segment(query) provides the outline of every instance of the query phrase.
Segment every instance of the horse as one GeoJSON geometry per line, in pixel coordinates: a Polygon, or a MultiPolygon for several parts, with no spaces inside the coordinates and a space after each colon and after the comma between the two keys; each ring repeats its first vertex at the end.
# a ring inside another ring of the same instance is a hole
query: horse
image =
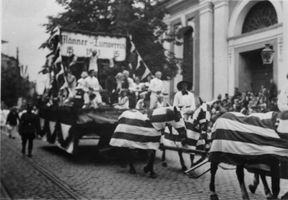
{"type": "MultiPolygon", "coordinates": [[[[153,169],[154,165],[155,155],[157,149],[158,151],[160,144],[160,139],[167,124],[171,126],[177,130],[181,136],[183,141],[186,137],[186,130],[185,123],[179,110],[175,107],[164,107],[152,110],[148,115],[144,114],[139,111],[135,110],[128,110],[122,113],[119,117],[118,124],[112,136],[110,143],[111,146],[122,147],[130,149],[141,149],[146,150],[150,152],[149,159],[147,164],[144,168],[144,172],[146,173],[150,172],[150,178],[156,178],[157,176],[153,169]]],[[[129,172],[133,174],[136,173],[133,163],[132,159],[128,160],[130,169],[129,172]]]]}
{"type": "MultiPolygon", "coordinates": [[[[258,170],[260,165],[270,168],[268,172],[271,176],[272,194],[270,198],[277,199],[280,190],[279,160],[288,160],[288,111],[283,112],[279,112],[257,113],[245,116],[239,113],[231,112],[225,113],[217,119],[212,129],[212,142],[209,154],[209,160],[211,163],[211,176],[209,188],[211,192],[210,199],[214,200],[218,198],[215,188],[215,177],[219,163],[224,162],[229,164],[236,165],[236,173],[240,187],[243,199],[249,199],[244,180],[244,168],[258,170]]],[[[263,171],[263,166],[259,168],[263,171]]]]}
{"type": "MultiPolygon", "coordinates": [[[[178,132],[171,127],[165,129],[165,134],[163,135],[162,144],[163,148],[162,149],[162,166],[167,167],[166,158],[166,153],[165,146],[168,146],[184,148],[191,150],[195,150],[206,151],[208,146],[207,141],[207,134],[211,118],[210,109],[210,104],[205,102],[200,99],[200,105],[195,111],[192,116],[187,119],[185,123],[187,130],[187,136],[186,140],[183,145],[179,140],[179,136],[178,132]]],[[[195,155],[193,152],[190,156],[191,167],[195,166],[201,162],[206,158],[206,154],[202,154],[200,158],[194,163],[195,155]]],[[[178,154],[182,171],[186,171],[187,169],[181,150],[178,151],[178,154]]]]}

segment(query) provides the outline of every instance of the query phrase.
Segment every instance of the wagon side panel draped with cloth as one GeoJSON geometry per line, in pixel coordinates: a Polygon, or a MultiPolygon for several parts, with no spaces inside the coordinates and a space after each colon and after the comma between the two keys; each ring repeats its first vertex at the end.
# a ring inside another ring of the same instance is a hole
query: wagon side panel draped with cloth
{"type": "Polygon", "coordinates": [[[98,147],[99,145],[102,147],[109,144],[110,139],[115,128],[117,123],[118,117],[123,111],[119,110],[109,109],[86,109],[76,110],[71,107],[47,107],[41,109],[40,115],[40,119],[42,139],[52,144],[55,144],[69,153],[72,154],[76,153],[79,142],[79,140],[84,139],[99,139],[98,147]]]}

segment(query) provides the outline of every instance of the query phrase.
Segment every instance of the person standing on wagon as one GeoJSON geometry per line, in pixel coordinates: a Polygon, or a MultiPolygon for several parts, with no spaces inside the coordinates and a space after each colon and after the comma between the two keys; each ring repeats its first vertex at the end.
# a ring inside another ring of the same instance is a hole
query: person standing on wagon
{"type": "Polygon", "coordinates": [[[15,139],[17,130],[17,126],[19,118],[19,116],[17,112],[17,110],[14,106],[9,113],[7,117],[6,124],[10,127],[8,128],[9,138],[15,139]]]}
{"type": "Polygon", "coordinates": [[[21,136],[22,142],[22,154],[25,155],[26,149],[26,144],[28,140],[28,157],[32,157],[33,141],[34,140],[37,133],[39,132],[40,128],[39,120],[37,115],[32,112],[32,108],[33,108],[31,104],[28,104],[27,107],[27,111],[21,115],[20,122],[19,132],[21,136]]]}
{"type": "Polygon", "coordinates": [[[157,107],[157,103],[159,95],[161,95],[163,90],[163,83],[161,79],[162,75],[163,74],[159,71],[158,70],[155,74],[155,78],[151,80],[150,86],[149,87],[149,91],[151,91],[150,98],[150,109],[155,109],[157,107]]]}
{"type": "MultiPolygon", "coordinates": [[[[98,105],[102,103],[102,98],[100,92],[102,89],[102,88],[99,82],[97,77],[97,73],[93,70],[89,70],[89,76],[85,79],[86,83],[86,88],[88,88],[89,99],[90,97],[92,101],[92,99],[97,98],[95,99],[98,105]]],[[[86,105],[89,102],[85,102],[86,105]]]]}
{"type": "Polygon", "coordinates": [[[173,103],[173,106],[179,107],[186,118],[190,114],[192,114],[196,107],[194,94],[191,92],[190,91],[192,88],[192,83],[188,81],[180,81],[177,85],[177,89],[179,90],[175,95],[173,103]]]}
{"type": "Polygon", "coordinates": [[[288,74],[287,72],[286,79],[286,84],[285,82],[284,87],[280,90],[280,94],[278,95],[278,99],[277,104],[278,108],[280,111],[284,111],[288,110],[288,74]]]}
{"type": "Polygon", "coordinates": [[[92,54],[89,59],[89,71],[92,70],[94,70],[95,73],[98,73],[98,65],[97,61],[98,63],[98,57],[97,52],[98,51],[94,50],[93,49],[92,54]]]}

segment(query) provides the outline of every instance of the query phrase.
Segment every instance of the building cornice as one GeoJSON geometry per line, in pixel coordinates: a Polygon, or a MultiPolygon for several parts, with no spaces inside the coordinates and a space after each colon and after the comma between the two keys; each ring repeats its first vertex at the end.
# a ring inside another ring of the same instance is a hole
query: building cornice
{"type": "Polygon", "coordinates": [[[185,7],[180,11],[180,10],[176,12],[171,12],[171,13],[166,15],[163,20],[166,24],[170,24],[175,22],[176,21],[181,21],[181,16],[185,16],[187,19],[187,15],[190,19],[192,17],[190,16],[194,16],[198,15],[196,14],[199,10],[199,4],[194,4],[196,5],[192,5],[188,7],[187,6],[185,7]]]}
{"type": "Polygon", "coordinates": [[[213,12],[213,5],[211,0],[200,0],[199,9],[200,14],[199,12],[200,16],[201,15],[208,12],[213,12]]]}
{"type": "Polygon", "coordinates": [[[214,5],[214,9],[217,9],[224,6],[228,6],[228,1],[226,0],[212,0],[212,2],[214,5]]]}
{"type": "Polygon", "coordinates": [[[163,5],[168,9],[169,9],[178,4],[184,1],[185,0],[175,0],[173,1],[171,0],[169,1],[165,4],[163,5]]]}
{"type": "Polygon", "coordinates": [[[175,1],[171,1],[171,3],[164,4],[164,6],[168,12],[169,14],[174,15],[176,13],[182,12],[184,10],[188,8],[189,8],[193,7],[198,6],[199,2],[199,0],[173,0],[175,1]]]}

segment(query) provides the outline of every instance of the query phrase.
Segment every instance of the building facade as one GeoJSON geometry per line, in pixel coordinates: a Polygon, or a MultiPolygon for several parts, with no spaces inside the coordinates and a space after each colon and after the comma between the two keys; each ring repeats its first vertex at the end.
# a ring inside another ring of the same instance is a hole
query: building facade
{"type": "Polygon", "coordinates": [[[170,92],[176,92],[175,87],[176,83],[181,79],[192,81],[195,94],[206,100],[210,100],[214,98],[219,94],[226,94],[233,95],[235,87],[243,91],[249,91],[258,92],[261,86],[269,87],[269,82],[271,79],[280,87],[285,83],[288,70],[288,1],[284,0],[218,0],[170,0],[163,4],[169,13],[164,20],[167,24],[170,32],[174,32],[181,39],[182,43],[172,42],[164,42],[164,47],[170,51],[174,52],[177,57],[182,59],[183,63],[182,67],[170,86],[170,92]],[[261,53],[267,43],[274,50],[274,55],[272,64],[262,64],[261,53]]]}

